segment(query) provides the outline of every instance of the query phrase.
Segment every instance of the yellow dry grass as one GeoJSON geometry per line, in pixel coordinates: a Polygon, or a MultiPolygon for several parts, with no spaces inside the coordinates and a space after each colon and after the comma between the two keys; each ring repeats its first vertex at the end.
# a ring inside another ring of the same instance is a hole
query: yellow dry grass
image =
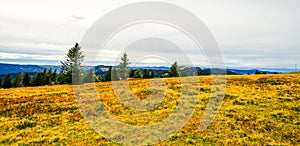
{"type": "MultiPolygon", "coordinates": [[[[213,144],[224,145],[296,145],[300,143],[300,78],[299,74],[287,74],[285,75],[245,75],[227,76],[226,93],[222,106],[217,116],[211,125],[203,132],[198,131],[198,127],[204,110],[210,96],[211,82],[211,77],[207,76],[203,77],[199,77],[200,82],[198,90],[199,96],[198,104],[195,112],[187,124],[170,138],[157,144],[158,145],[209,145],[213,144]]],[[[120,145],[106,139],[97,133],[90,127],[82,116],[75,101],[72,85],[59,85],[57,86],[48,86],[7,89],[0,89],[0,145],[55,145],[59,144],[66,145],[120,145]]],[[[136,111],[126,107],[117,99],[113,91],[111,83],[96,83],[98,93],[106,108],[115,118],[123,122],[134,125],[150,125],[159,122],[172,113],[177,104],[180,94],[181,87],[179,78],[172,78],[168,79],[163,79],[166,83],[166,96],[162,102],[155,110],[144,112],[136,111]]],[[[137,80],[129,82],[132,91],[137,98],[144,99],[150,94],[149,80],[137,80]]]]}

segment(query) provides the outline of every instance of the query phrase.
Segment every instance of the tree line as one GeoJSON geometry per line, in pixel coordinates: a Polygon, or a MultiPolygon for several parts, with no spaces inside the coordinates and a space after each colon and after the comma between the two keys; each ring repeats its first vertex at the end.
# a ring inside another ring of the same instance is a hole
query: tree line
{"type": "MultiPolygon", "coordinates": [[[[51,67],[49,70],[45,69],[44,70],[43,72],[38,73],[34,76],[30,75],[30,73],[29,72],[23,73],[18,74],[14,80],[11,74],[7,74],[5,77],[4,81],[2,83],[2,79],[0,77],[0,87],[3,88],[23,87],[37,86],[50,85],[68,84],[72,84],[69,82],[67,82],[67,79],[65,75],[61,73],[57,73],[56,69],[55,71],[54,69],[53,73],[51,67]]],[[[91,76],[95,78],[95,81],[98,81],[94,73],[90,71],[89,74],[87,74],[85,79],[84,82],[94,82],[90,80],[90,76],[91,76]]]]}
{"type": "MultiPolygon", "coordinates": [[[[100,74],[96,75],[92,67],[88,72],[84,71],[82,64],[84,57],[83,53],[78,43],[75,43],[74,47],[70,48],[66,56],[65,57],[65,61],[60,62],[62,65],[59,74],[56,69],[54,71],[50,68],[49,70],[45,69],[41,72],[37,73],[35,76],[31,76],[29,72],[24,73],[20,73],[14,80],[10,74],[6,74],[4,81],[0,80],[0,87],[5,88],[19,87],[40,86],[47,85],[70,84],[78,84],[96,82],[124,80],[128,78],[138,78],[149,79],[155,77],[153,69],[152,71],[145,69],[142,71],[139,69],[134,70],[129,68],[130,63],[126,53],[126,51],[121,58],[121,61],[117,68],[110,66],[108,70],[104,76],[100,74]]],[[[158,77],[179,77],[179,68],[176,61],[171,67],[169,71],[162,74],[158,77]]]]}

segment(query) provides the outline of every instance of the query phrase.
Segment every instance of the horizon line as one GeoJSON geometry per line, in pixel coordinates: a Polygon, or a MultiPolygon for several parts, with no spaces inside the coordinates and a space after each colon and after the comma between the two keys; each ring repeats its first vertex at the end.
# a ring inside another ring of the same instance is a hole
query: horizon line
{"type": "MultiPolygon", "coordinates": [[[[269,66],[264,66],[262,65],[261,67],[255,66],[237,66],[225,65],[225,68],[228,69],[285,69],[298,71],[299,69],[292,67],[276,67],[272,66],[268,67],[269,66]]],[[[5,63],[0,62],[0,64],[18,65],[29,65],[46,66],[62,66],[59,64],[47,64],[29,63],[17,63],[7,62],[9,63],[3,62],[5,63]]],[[[148,64],[150,65],[143,65],[133,66],[136,67],[169,67],[171,66],[163,65],[154,65],[148,64]]],[[[211,68],[210,66],[206,65],[178,65],[181,66],[185,66],[205,68],[211,68]]],[[[83,65],[83,67],[99,66],[103,65],[104,66],[116,66],[118,65],[104,64],[99,64],[97,65],[83,65]]],[[[129,65],[129,67],[133,67],[131,66],[129,65]]],[[[219,67],[215,67],[213,68],[217,68],[219,67]]],[[[287,65],[289,64],[284,64],[287,65]]],[[[296,65],[295,63],[294,65],[296,65]]],[[[276,66],[278,66],[277,64],[276,66]]]]}

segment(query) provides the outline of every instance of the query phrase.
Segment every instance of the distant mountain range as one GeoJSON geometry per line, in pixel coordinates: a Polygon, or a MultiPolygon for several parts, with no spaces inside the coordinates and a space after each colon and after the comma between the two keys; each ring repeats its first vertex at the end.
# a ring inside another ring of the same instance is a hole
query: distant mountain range
{"type": "Polygon", "coordinates": [[[0,74],[16,73],[25,72],[41,72],[43,71],[45,67],[37,65],[26,65],[10,64],[4,64],[0,63],[0,74]]]}
{"type": "MultiPolygon", "coordinates": [[[[26,65],[12,64],[8,64],[0,63],[0,75],[12,73],[32,72],[43,72],[44,68],[45,69],[49,70],[51,67],[53,71],[56,70],[59,74],[61,67],[60,65],[26,65]]],[[[84,66],[84,70],[88,70],[94,67],[94,71],[97,72],[103,72],[108,70],[110,66],[106,65],[99,65],[97,66],[84,66]]],[[[154,70],[169,70],[169,67],[161,66],[151,66],[147,67],[132,67],[132,69],[144,68],[154,70]]],[[[113,66],[113,68],[116,68],[116,66],[113,66]]]]}
{"type": "MultiPolygon", "coordinates": [[[[47,70],[51,68],[52,68],[53,72],[56,69],[58,73],[59,73],[61,66],[59,65],[26,65],[12,64],[8,64],[0,63],[0,75],[2,75],[12,73],[31,72],[41,72],[46,68],[47,70]]],[[[261,72],[266,72],[267,74],[282,73],[294,72],[296,70],[292,69],[278,69],[270,68],[250,69],[241,69],[231,68],[227,68],[226,71],[227,74],[254,74],[256,71],[257,70],[261,72]]],[[[141,68],[141,69],[158,70],[169,70],[169,67],[163,66],[143,66],[139,67],[132,67],[132,69],[136,69],[141,68]]],[[[95,70],[95,72],[103,72],[108,70],[109,66],[105,65],[99,65],[94,67],[95,70]]],[[[87,70],[93,68],[93,66],[85,66],[84,69],[87,70]]],[[[198,70],[203,70],[203,68],[197,67],[195,68],[198,70]]],[[[186,70],[187,68],[185,67],[181,67],[182,70],[186,70]]]]}

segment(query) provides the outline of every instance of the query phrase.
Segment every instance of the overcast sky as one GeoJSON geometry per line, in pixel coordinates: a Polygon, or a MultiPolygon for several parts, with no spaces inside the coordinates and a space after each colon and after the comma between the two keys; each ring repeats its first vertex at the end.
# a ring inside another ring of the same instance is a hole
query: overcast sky
{"type": "MultiPolygon", "coordinates": [[[[220,0],[205,1],[193,0],[188,1],[178,0],[162,0],[182,7],[187,9],[198,16],[208,27],[222,50],[226,66],[239,67],[286,67],[293,68],[295,64],[300,64],[300,8],[300,0],[236,0],[232,1],[220,0]]],[[[60,60],[63,60],[69,48],[73,46],[75,42],[80,42],[84,34],[93,23],[102,16],[114,9],[133,2],[138,2],[133,0],[109,0],[105,1],[97,0],[86,1],[66,0],[28,0],[24,1],[16,0],[1,0],[0,5],[0,63],[39,64],[60,64],[60,60]]]]}

